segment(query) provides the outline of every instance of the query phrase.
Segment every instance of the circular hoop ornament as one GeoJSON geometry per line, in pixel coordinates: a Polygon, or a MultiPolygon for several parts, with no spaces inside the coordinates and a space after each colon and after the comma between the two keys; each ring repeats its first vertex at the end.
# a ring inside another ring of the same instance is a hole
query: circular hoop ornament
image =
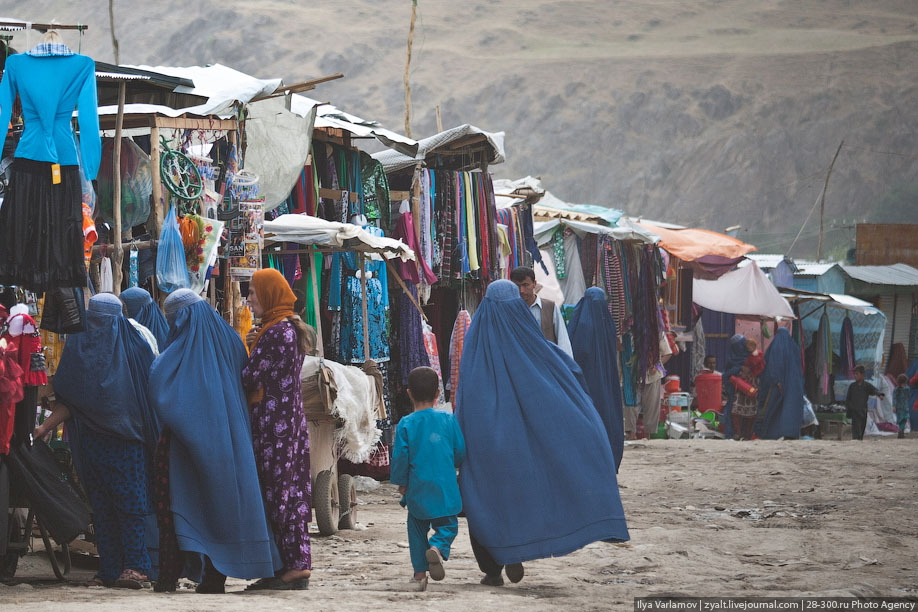
{"type": "Polygon", "coordinates": [[[160,161],[160,167],[161,179],[171,194],[183,200],[195,200],[202,196],[204,185],[201,175],[196,165],[190,158],[180,151],[170,149],[163,143],[164,151],[160,161]]]}

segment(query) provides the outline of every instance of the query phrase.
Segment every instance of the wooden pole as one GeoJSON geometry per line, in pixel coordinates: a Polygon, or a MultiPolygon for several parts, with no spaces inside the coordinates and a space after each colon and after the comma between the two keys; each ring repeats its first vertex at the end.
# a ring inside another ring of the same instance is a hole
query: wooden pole
{"type": "Polygon", "coordinates": [[[319,356],[324,358],[324,345],[322,331],[320,311],[320,297],[318,287],[318,282],[317,278],[318,272],[316,269],[317,259],[315,255],[311,255],[310,268],[310,280],[312,288],[315,317],[317,338],[317,347],[319,356]]]}
{"type": "Polygon", "coordinates": [[[438,133],[442,133],[443,131],[441,116],[440,106],[438,103],[436,106],[436,113],[437,129],[438,133]]]}
{"type": "Polygon", "coordinates": [[[385,263],[390,274],[394,277],[401,288],[408,297],[418,311],[425,322],[428,321],[427,317],[419,303],[409,290],[392,265],[389,260],[384,258],[385,263]]]}
{"type": "MultiPolygon", "coordinates": [[[[114,8],[113,6],[114,0],[109,0],[109,6],[110,28],[114,59],[116,65],[119,65],[119,42],[115,34],[115,27],[114,8]]],[[[122,82],[122,88],[124,85],[122,82]]]]}
{"type": "Polygon", "coordinates": [[[409,78],[411,57],[416,17],[417,4],[417,0],[413,0],[407,48],[407,59],[404,77],[405,97],[405,136],[411,137],[410,115],[411,99],[411,91],[409,78]]]}
{"type": "Polygon", "coordinates": [[[153,126],[150,133],[151,149],[152,196],[152,212],[151,217],[152,221],[153,237],[158,239],[161,231],[165,213],[163,209],[163,198],[160,168],[161,158],[161,154],[159,140],[159,127],[153,126]]]}
{"type": "Polygon", "coordinates": [[[113,274],[113,291],[115,295],[120,295],[123,272],[123,258],[121,200],[121,171],[120,164],[122,144],[122,132],[126,91],[126,83],[122,81],[119,87],[119,97],[116,121],[115,139],[113,157],[113,208],[114,224],[113,233],[114,251],[113,274]]]}
{"type": "Polygon", "coordinates": [[[824,217],[825,201],[825,197],[830,177],[835,163],[844,144],[844,140],[842,140],[837,149],[828,170],[821,198],[820,213],[820,225],[817,248],[817,261],[821,260],[823,240],[824,217]]]}
{"type": "Polygon", "coordinates": [[[368,320],[368,304],[366,270],[366,260],[364,254],[359,254],[361,277],[361,294],[362,306],[363,328],[363,353],[365,362],[370,359],[369,329],[368,320]]]}

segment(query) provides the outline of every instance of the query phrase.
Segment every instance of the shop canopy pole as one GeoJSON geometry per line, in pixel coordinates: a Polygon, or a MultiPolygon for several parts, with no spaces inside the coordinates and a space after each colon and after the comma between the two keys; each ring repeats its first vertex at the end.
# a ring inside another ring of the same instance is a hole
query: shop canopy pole
{"type": "Polygon", "coordinates": [[[388,272],[394,277],[401,288],[408,297],[418,311],[425,322],[429,321],[428,320],[422,308],[414,296],[409,290],[392,265],[385,257],[384,259],[388,272]]]}
{"type": "Polygon", "coordinates": [[[160,234],[164,218],[162,186],[160,170],[161,156],[159,140],[159,127],[155,125],[151,127],[150,139],[151,147],[152,194],[153,205],[152,208],[151,217],[153,233],[154,238],[158,238],[160,234]]]}
{"type": "Polygon", "coordinates": [[[320,305],[320,297],[318,287],[317,272],[316,268],[317,262],[316,256],[312,254],[310,262],[310,280],[312,288],[315,317],[315,325],[317,336],[317,349],[320,357],[324,357],[324,346],[321,322],[320,305]]]}
{"type": "Polygon", "coordinates": [[[366,259],[364,254],[360,252],[359,256],[360,262],[361,284],[362,315],[363,319],[363,353],[365,362],[370,359],[368,317],[367,279],[366,278],[366,259]]]}
{"type": "Polygon", "coordinates": [[[123,272],[123,258],[121,204],[121,170],[120,165],[122,132],[126,91],[126,83],[122,81],[119,86],[118,110],[116,120],[115,139],[113,157],[113,181],[114,185],[113,204],[114,228],[113,234],[114,248],[113,283],[113,291],[115,295],[120,295],[123,272]]]}

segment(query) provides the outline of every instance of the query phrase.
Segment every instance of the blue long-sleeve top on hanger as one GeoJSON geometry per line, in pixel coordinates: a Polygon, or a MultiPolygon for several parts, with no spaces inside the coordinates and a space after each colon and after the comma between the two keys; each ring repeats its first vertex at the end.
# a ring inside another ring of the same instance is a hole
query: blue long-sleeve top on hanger
{"type": "Polygon", "coordinates": [[[74,108],[78,109],[78,121],[81,135],[80,148],[85,173],[90,180],[96,177],[101,159],[101,142],[99,127],[94,61],[89,57],[77,54],[56,54],[35,56],[27,54],[14,55],[7,58],[0,88],[0,128],[6,137],[16,95],[20,97],[25,127],[14,157],[70,165],[79,164],[71,121],[74,108]]]}

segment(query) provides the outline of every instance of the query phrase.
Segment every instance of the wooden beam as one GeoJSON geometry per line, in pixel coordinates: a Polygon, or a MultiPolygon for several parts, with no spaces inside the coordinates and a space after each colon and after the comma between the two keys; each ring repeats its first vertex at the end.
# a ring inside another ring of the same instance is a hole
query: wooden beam
{"type": "Polygon", "coordinates": [[[293,93],[298,93],[315,89],[316,86],[323,83],[343,78],[343,73],[337,73],[288,85],[283,85],[277,88],[273,93],[251,100],[251,102],[255,102],[276,97],[278,97],[293,93]]]}
{"type": "Polygon", "coordinates": [[[29,27],[34,30],[44,32],[50,30],[74,30],[85,31],[90,26],[82,24],[74,25],[39,23],[15,22],[5,21],[1,23],[5,27],[18,28],[25,29],[29,27]]]}
{"type": "Polygon", "coordinates": [[[422,308],[418,302],[408,289],[404,282],[400,277],[392,264],[386,258],[385,262],[388,272],[394,277],[401,288],[411,301],[420,314],[424,321],[427,322],[428,320],[422,308]]]}
{"type": "Polygon", "coordinates": [[[389,195],[391,201],[399,201],[406,200],[410,199],[411,195],[411,191],[394,191],[390,190],[389,195]]]}
{"type": "Polygon", "coordinates": [[[113,156],[113,222],[114,259],[113,264],[113,294],[120,295],[123,272],[123,263],[124,255],[122,241],[122,225],[121,202],[122,198],[121,181],[121,170],[120,163],[122,148],[122,128],[126,90],[126,83],[122,82],[119,88],[118,112],[116,120],[115,137],[113,156]]]}
{"type": "Polygon", "coordinates": [[[205,130],[210,131],[233,131],[239,128],[236,120],[201,118],[178,117],[174,118],[165,116],[155,115],[153,125],[160,128],[179,129],[205,130]]]}
{"type": "MultiPolygon", "coordinates": [[[[342,190],[337,190],[325,188],[319,188],[318,192],[320,198],[335,200],[341,200],[342,190]]],[[[349,192],[349,199],[351,203],[356,203],[358,200],[358,194],[353,192],[349,192]]]]}

